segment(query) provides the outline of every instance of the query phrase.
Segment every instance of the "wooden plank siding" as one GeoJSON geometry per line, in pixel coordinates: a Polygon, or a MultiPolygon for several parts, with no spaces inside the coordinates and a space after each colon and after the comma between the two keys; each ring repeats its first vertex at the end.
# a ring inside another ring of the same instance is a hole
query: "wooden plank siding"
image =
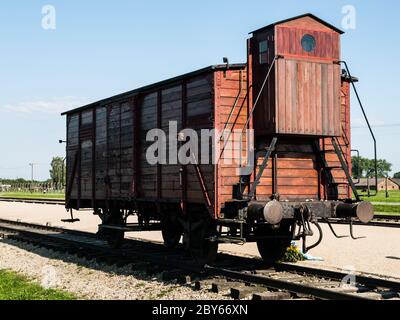
{"type": "Polygon", "coordinates": [[[253,34],[250,53],[253,69],[253,97],[258,97],[268,70],[274,58],[279,57],[272,73],[261,95],[260,104],[265,107],[256,109],[254,127],[258,136],[273,134],[321,136],[341,136],[340,111],[340,67],[337,63],[340,59],[340,33],[309,17],[304,17],[261,30],[253,34]],[[314,37],[316,44],[315,48],[309,53],[302,48],[302,39],[306,34],[314,37]],[[263,64],[259,60],[260,44],[266,41],[268,45],[267,63],[263,64]]]}
{"type": "MultiPolygon", "coordinates": [[[[214,129],[214,74],[212,73],[203,76],[194,78],[186,82],[186,86],[187,90],[186,95],[186,127],[193,129],[201,138],[201,130],[214,129]]],[[[186,167],[187,181],[187,201],[194,203],[205,203],[204,195],[193,164],[186,167]]],[[[212,160],[213,151],[211,147],[207,150],[200,151],[199,155],[203,152],[207,153],[210,160],[210,164],[200,164],[199,166],[203,176],[207,192],[212,202],[215,202],[215,194],[214,175],[215,169],[212,160]]],[[[199,150],[201,150],[201,142],[199,138],[199,150]]],[[[196,159],[199,164],[202,159],[196,159]]]]}
{"type": "Polygon", "coordinates": [[[323,136],[341,136],[340,109],[340,66],[332,64],[283,59],[277,61],[277,68],[278,80],[276,84],[277,89],[276,112],[276,133],[281,134],[287,134],[323,136]]]}
{"type": "Polygon", "coordinates": [[[247,142],[245,126],[248,115],[247,74],[247,69],[227,72],[219,72],[215,74],[215,106],[215,127],[221,138],[219,142],[219,146],[217,154],[218,163],[216,171],[216,182],[218,195],[216,203],[217,212],[219,212],[224,203],[232,199],[233,191],[233,185],[238,184],[240,180],[239,170],[240,166],[240,150],[237,148],[240,146],[241,132],[244,130],[242,137],[242,161],[244,165],[247,158],[246,147],[247,142]]]}
{"type": "MultiPolygon", "coordinates": [[[[281,200],[294,200],[319,199],[318,169],[316,156],[313,149],[311,140],[295,138],[279,138],[276,151],[277,153],[276,170],[277,174],[276,178],[276,188],[275,193],[279,194],[281,200]]],[[[273,161],[271,158],[257,189],[257,200],[269,200],[273,192],[273,161]]],[[[269,145],[270,141],[264,141],[259,139],[258,143],[258,149],[262,149],[269,145]]],[[[263,160],[263,154],[257,160],[256,173],[263,160]]]]}
{"type": "MultiPolygon", "coordinates": [[[[173,153],[177,153],[178,147],[177,143],[170,144],[168,137],[171,135],[171,138],[176,141],[177,137],[177,133],[183,129],[182,122],[182,109],[183,105],[182,100],[182,85],[172,87],[161,91],[161,129],[166,133],[167,141],[166,148],[167,146],[166,158],[169,163],[176,162],[176,157],[172,158],[173,153]],[[177,132],[170,131],[170,122],[175,127],[177,132]],[[170,147],[172,152],[170,153],[170,147]]],[[[161,194],[162,198],[171,199],[180,199],[182,190],[181,189],[179,175],[180,165],[174,165],[170,164],[161,166],[161,194]]]]}
{"type": "Polygon", "coordinates": [[[143,96],[139,105],[140,111],[140,152],[139,150],[140,157],[139,168],[140,174],[139,197],[142,198],[146,198],[157,199],[157,166],[151,165],[147,162],[146,153],[142,151],[147,150],[154,142],[148,142],[146,138],[148,132],[157,127],[157,114],[158,92],[151,92],[153,93],[148,93],[143,96]]]}
{"type": "Polygon", "coordinates": [[[298,58],[317,59],[331,61],[340,60],[340,36],[338,33],[331,30],[324,30],[324,31],[313,29],[313,27],[302,27],[280,25],[276,27],[276,49],[277,54],[292,58],[298,58]],[[315,49],[311,52],[304,51],[301,44],[301,39],[305,34],[309,34],[315,38],[317,45],[315,49]]]}
{"type": "Polygon", "coordinates": [[[67,178],[67,184],[70,188],[71,192],[70,197],[72,199],[77,199],[78,195],[78,183],[77,174],[73,173],[75,162],[79,160],[77,159],[79,151],[79,114],[72,114],[67,117],[67,153],[66,164],[67,168],[66,172],[67,178]]]}
{"type": "Polygon", "coordinates": [[[253,99],[255,100],[261,92],[260,98],[258,103],[259,107],[255,109],[253,116],[254,121],[253,122],[254,129],[257,135],[271,134],[275,132],[275,120],[276,116],[275,112],[276,98],[276,73],[275,75],[276,65],[273,69],[263,91],[261,91],[262,85],[266,77],[268,71],[275,57],[275,38],[274,29],[266,30],[259,34],[254,34],[253,38],[250,39],[249,50],[249,60],[248,65],[252,66],[251,70],[252,76],[252,87],[251,87],[253,99]],[[268,47],[266,55],[267,55],[265,64],[261,64],[259,55],[260,45],[261,41],[267,41],[267,45],[268,47]]]}
{"type": "MultiPolygon", "coordinates": [[[[350,118],[351,114],[350,103],[350,84],[348,80],[343,79],[341,82],[340,97],[341,104],[340,109],[340,121],[342,132],[341,136],[338,139],[339,145],[342,151],[350,173],[352,173],[351,148],[351,127],[350,118]]],[[[322,139],[321,144],[322,150],[327,151],[326,158],[329,166],[340,166],[340,161],[335,153],[333,153],[334,148],[331,142],[331,139],[322,139]]],[[[345,199],[352,196],[351,188],[347,185],[342,185],[338,187],[338,197],[341,199],[345,199]]],[[[331,170],[335,182],[341,183],[342,182],[347,182],[346,176],[343,170],[339,169],[331,170]]],[[[332,198],[332,194],[331,190],[326,190],[326,198],[332,198]]],[[[333,196],[337,195],[333,192],[333,196]]]]}
{"type": "MultiPolygon", "coordinates": [[[[328,188],[327,183],[320,174],[320,164],[313,148],[314,141],[321,140],[321,149],[327,151],[326,157],[329,166],[339,166],[339,159],[335,154],[329,153],[332,148],[331,137],[338,137],[340,145],[343,150],[347,162],[351,167],[350,126],[350,101],[348,97],[348,84],[341,82],[340,67],[337,63],[340,59],[340,33],[312,17],[307,16],[278,24],[254,32],[249,45],[248,65],[252,66],[253,77],[249,80],[253,88],[251,95],[254,99],[258,96],[267,71],[274,57],[278,57],[273,76],[269,80],[261,96],[261,107],[255,110],[254,121],[257,148],[262,149],[268,146],[272,136],[279,136],[276,164],[270,160],[257,190],[257,199],[268,200],[274,192],[279,193],[281,200],[330,199],[333,193],[338,198],[347,198],[349,194],[348,186],[340,186],[334,190],[328,188]],[[302,37],[307,34],[313,36],[317,46],[309,53],[302,48],[302,37]],[[259,64],[259,48],[262,41],[268,41],[268,64],[259,64]],[[274,177],[273,165],[276,165],[276,176],[274,177]],[[276,190],[272,182],[276,177],[276,190]],[[269,52],[273,48],[273,53],[269,52]]],[[[335,182],[343,182],[346,176],[342,170],[331,170],[335,182]]],[[[259,157],[258,164],[264,159],[259,157]]],[[[254,174],[260,169],[256,168],[254,174]]]]}
{"type": "MultiPolygon", "coordinates": [[[[126,201],[137,200],[180,203],[185,198],[188,203],[205,203],[205,198],[194,165],[185,165],[185,196],[183,192],[180,179],[181,164],[171,163],[179,160],[173,158],[169,151],[169,135],[176,140],[178,131],[188,128],[194,130],[201,136],[202,130],[207,129],[212,133],[214,128],[214,69],[198,75],[128,97],[121,97],[106,104],[100,104],[81,112],[69,113],[67,119],[67,174],[71,174],[75,158],[79,158],[77,172],[67,181],[71,188],[71,200],[84,203],[86,207],[94,201],[126,201]],[[166,153],[168,164],[152,165],[148,163],[146,156],[147,149],[155,142],[146,140],[148,131],[160,127],[165,133],[167,138],[166,153]],[[177,133],[169,131],[171,122],[176,127],[177,133]],[[185,127],[182,123],[185,116],[185,127]]],[[[210,140],[208,151],[209,164],[200,164],[200,169],[204,180],[208,195],[214,204],[215,198],[215,168],[213,164],[213,157],[215,153],[210,140]]],[[[228,98],[234,87],[228,83],[222,94],[228,98]]],[[[176,149],[185,143],[177,142],[176,149]]],[[[201,157],[198,161],[203,160],[204,154],[200,153],[201,157]]],[[[201,153],[201,145],[199,140],[199,150],[201,153]]],[[[235,81],[235,74],[230,80],[235,81]]]]}
{"type": "Polygon", "coordinates": [[[96,198],[101,199],[105,199],[107,195],[105,184],[107,173],[107,118],[107,109],[105,106],[96,108],[96,142],[95,161],[96,165],[95,176],[95,192],[96,198]]]}

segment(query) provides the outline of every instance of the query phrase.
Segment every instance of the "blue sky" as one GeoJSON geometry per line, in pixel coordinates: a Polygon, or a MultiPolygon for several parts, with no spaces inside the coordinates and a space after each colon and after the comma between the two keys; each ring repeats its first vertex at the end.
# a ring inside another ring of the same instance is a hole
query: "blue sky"
{"type": "MultiPolygon", "coordinates": [[[[399,108],[400,94],[397,77],[400,72],[398,60],[400,49],[398,33],[400,5],[399,1],[329,1],[293,0],[271,1],[266,0],[244,1],[224,0],[180,1],[176,0],[162,1],[103,1],[49,0],[45,1],[3,0],[0,4],[0,37],[1,41],[0,62],[0,177],[30,177],[29,162],[36,163],[35,178],[48,179],[49,163],[54,155],[64,156],[64,146],[57,143],[60,138],[65,138],[65,119],[60,116],[61,111],[205,66],[222,62],[222,57],[228,56],[232,62],[246,62],[245,48],[248,32],[278,20],[308,12],[315,14],[340,28],[343,17],[342,11],[343,5],[353,5],[356,10],[356,30],[347,30],[342,40],[342,57],[348,61],[354,74],[361,79],[358,87],[370,119],[374,125],[379,145],[379,156],[393,163],[395,171],[400,171],[400,113],[399,108]],[[56,30],[43,30],[42,25],[42,7],[49,4],[56,8],[56,30]]],[[[353,125],[353,147],[359,149],[364,156],[372,157],[372,144],[364,125],[358,106],[354,102],[352,115],[353,125]]]]}

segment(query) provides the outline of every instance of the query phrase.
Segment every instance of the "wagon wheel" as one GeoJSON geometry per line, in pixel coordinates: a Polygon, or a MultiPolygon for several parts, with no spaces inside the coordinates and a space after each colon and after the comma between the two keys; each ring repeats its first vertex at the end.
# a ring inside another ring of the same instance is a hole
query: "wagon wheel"
{"type": "Polygon", "coordinates": [[[178,219],[178,215],[172,213],[170,214],[165,214],[161,222],[162,226],[162,234],[164,242],[164,245],[169,249],[176,249],[178,246],[183,233],[183,228],[181,224],[178,219]]]}
{"type": "Polygon", "coordinates": [[[186,244],[193,258],[200,266],[209,265],[213,264],[216,260],[218,252],[218,241],[212,241],[212,238],[216,237],[217,233],[216,226],[208,219],[206,219],[191,223],[191,231],[189,234],[185,234],[186,244]]]}
{"type": "MultiPolygon", "coordinates": [[[[125,233],[121,230],[107,229],[102,229],[98,234],[105,239],[110,247],[114,249],[118,249],[122,244],[124,237],[125,233]]],[[[103,225],[125,225],[125,220],[124,220],[122,211],[116,209],[112,209],[105,216],[103,219],[103,225]]]]}
{"type": "Polygon", "coordinates": [[[269,236],[265,239],[261,239],[257,241],[257,246],[260,254],[262,258],[267,266],[272,266],[278,261],[282,259],[287,249],[290,245],[292,240],[292,234],[290,230],[290,224],[282,224],[279,229],[274,229],[267,225],[258,227],[256,231],[256,236],[269,236]]]}

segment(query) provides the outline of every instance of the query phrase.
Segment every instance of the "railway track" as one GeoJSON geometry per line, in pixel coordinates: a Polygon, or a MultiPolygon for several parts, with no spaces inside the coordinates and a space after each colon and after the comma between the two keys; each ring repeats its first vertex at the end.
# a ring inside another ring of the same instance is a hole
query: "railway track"
{"type": "MultiPolygon", "coordinates": [[[[384,227],[391,228],[400,228],[400,216],[381,215],[377,215],[372,221],[368,223],[367,226],[384,227]]],[[[329,221],[333,224],[348,224],[348,222],[338,219],[333,219],[329,221]]],[[[359,221],[354,221],[353,224],[356,225],[366,226],[366,224],[363,223],[359,221]]]]}
{"type": "Polygon", "coordinates": [[[96,260],[102,263],[120,266],[132,265],[132,269],[145,271],[150,274],[162,273],[162,278],[166,281],[174,280],[184,285],[192,286],[194,290],[204,288],[217,293],[225,292],[235,299],[275,300],[286,299],[364,300],[384,300],[399,299],[400,282],[392,281],[364,275],[357,275],[354,279],[354,284],[350,287],[342,287],[342,279],[349,276],[343,273],[286,264],[277,264],[274,269],[265,269],[261,261],[256,259],[220,254],[217,265],[200,269],[194,262],[190,256],[185,255],[183,249],[178,249],[172,252],[167,250],[162,244],[132,239],[127,239],[121,249],[110,249],[105,241],[98,239],[95,234],[52,227],[5,220],[0,220],[0,237],[30,243],[53,250],[75,255],[88,260],[96,260]]]}
{"type": "Polygon", "coordinates": [[[0,202],[7,202],[26,203],[37,204],[56,205],[61,205],[65,206],[65,202],[64,200],[54,199],[42,199],[18,198],[7,198],[1,197],[0,200],[0,202]]]}

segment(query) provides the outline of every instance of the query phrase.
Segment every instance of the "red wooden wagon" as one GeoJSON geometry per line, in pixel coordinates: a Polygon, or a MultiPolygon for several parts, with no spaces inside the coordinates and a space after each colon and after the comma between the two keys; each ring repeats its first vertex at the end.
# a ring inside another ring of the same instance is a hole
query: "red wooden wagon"
{"type": "Polygon", "coordinates": [[[183,234],[184,243],[201,262],[209,262],[216,255],[218,243],[234,243],[257,242],[261,254],[268,263],[280,258],[292,239],[305,239],[310,233],[310,224],[316,224],[321,219],[357,217],[366,223],[374,217],[372,205],[360,200],[351,178],[350,85],[357,80],[341,70],[340,41],[341,31],[311,14],[307,14],[270,25],[253,32],[248,42],[248,64],[216,65],[116,96],[67,112],[67,189],[66,200],[68,209],[92,208],[102,221],[99,233],[108,239],[112,245],[118,245],[125,232],[143,230],[161,230],[167,246],[177,246],[183,234]],[[167,158],[188,142],[189,138],[178,131],[189,129],[200,134],[203,129],[215,129],[228,135],[214,134],[214,143],[206,141],[208,147],[186,164],[172,162],[151,164],[148,160],[148,151],[154,141],[149,142],[146,135],[155,128],[162,129],[166,136],[167,158]],[[255,165],[251,171],[242,170],[249,163],[249,142],[254,140],[255,152],[253,158],[255,165]],[[137,223],[127,223],[127,217],[137,215],[137,223]],[[203,163],[203,158],[214,159],[213,163],[203,163]]]}

